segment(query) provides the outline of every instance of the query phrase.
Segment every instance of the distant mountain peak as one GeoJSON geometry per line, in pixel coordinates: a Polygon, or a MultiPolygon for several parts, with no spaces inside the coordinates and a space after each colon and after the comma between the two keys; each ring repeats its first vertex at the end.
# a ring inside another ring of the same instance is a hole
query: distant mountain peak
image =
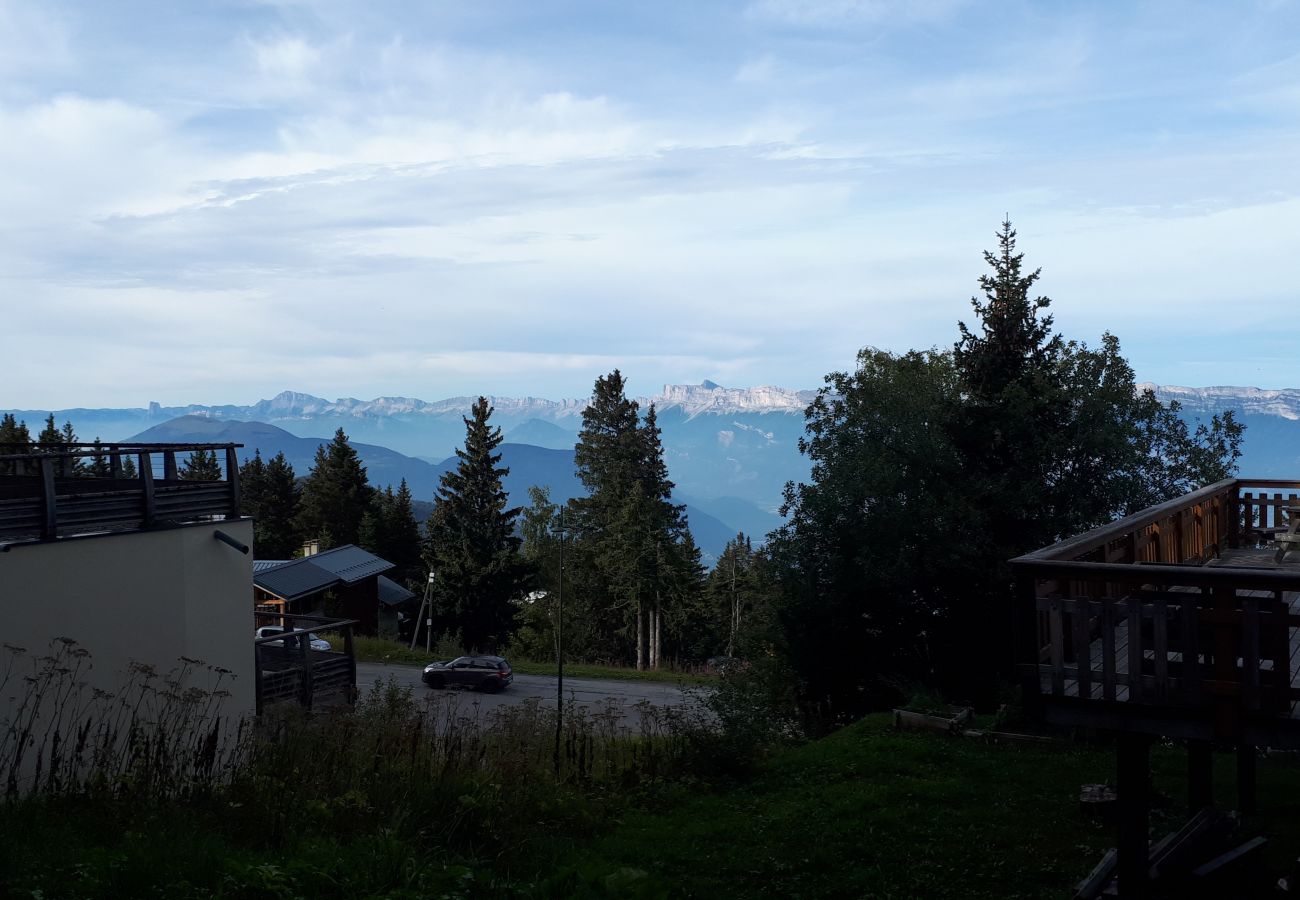
{"type": "Polygon", "coordinates": [[[1201,414],[1212,414],[1228,409],[1241,413],[1275,416],[1290,420],[1300,420],[1300,389],[1291,388],[1277,389],[1266,389],[1244,386],[1211,386],[1199,388],[1173,385],[1158,385],[1148,382],[1137,384],[1138,390],[1149,389],[1153,391],[1157,399],[1166,404],[1176,400],[1186,411],[1201,414]]]}

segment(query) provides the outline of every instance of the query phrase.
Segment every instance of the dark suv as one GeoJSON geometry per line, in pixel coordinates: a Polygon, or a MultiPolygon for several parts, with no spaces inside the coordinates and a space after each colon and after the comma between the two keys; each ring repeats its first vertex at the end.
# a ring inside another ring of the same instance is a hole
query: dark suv
{"type": "Polygon", "coordinates": [[[511,666],[504,658],[497,656],[463,656],[446,663],[432,662],[425,667],[422,680],[431,688],[443,688],[449,686],[462,686],[496,692],[503,689],[513,681],[511,666]]]}

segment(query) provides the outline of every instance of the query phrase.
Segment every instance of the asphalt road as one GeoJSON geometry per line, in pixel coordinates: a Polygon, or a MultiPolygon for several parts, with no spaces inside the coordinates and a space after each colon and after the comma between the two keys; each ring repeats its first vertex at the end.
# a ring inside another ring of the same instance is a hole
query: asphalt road
{"type": "MultiPolygon", "coordinates": [[[[426,687],[421,680],[421,667],[415,666],[357,662],[357,686],[363,697],[376,685],[391,680],[400,686],[412,688],[416,697],[459,704],[465,714],[489,714],[494,710],[534,699],[545,707],[555,708],[556,677],[515,674],[512,684],[502,692],[490,693],[454,688],[437,690],[426,687]]],[[[691,698],[675,685],[661,682],[566,677],[564,681],[564,700],[589,713],[607,713],[615,716],[620,726],[632,730],[640,729],[641,717],[638,705],[644,703],[657,707],[683,707],[692,704],[691,698]]]]}

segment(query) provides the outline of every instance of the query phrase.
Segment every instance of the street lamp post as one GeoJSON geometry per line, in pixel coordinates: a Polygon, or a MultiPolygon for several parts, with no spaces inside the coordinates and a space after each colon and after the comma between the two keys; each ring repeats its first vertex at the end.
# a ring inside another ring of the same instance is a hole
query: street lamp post
{"type": "Polygon", "coordinates": [[[561,507],[558,514],[559,550],[559,565],[557,599],[556,632],[557,660],[557,711],[553,762],[555,773],[558,779],[560,768],[560,752],[562,735],[564,702],[563,693],[564,655],[563,630],[563,553],[565,536],[563,518],[563,507],[561,507]]]}

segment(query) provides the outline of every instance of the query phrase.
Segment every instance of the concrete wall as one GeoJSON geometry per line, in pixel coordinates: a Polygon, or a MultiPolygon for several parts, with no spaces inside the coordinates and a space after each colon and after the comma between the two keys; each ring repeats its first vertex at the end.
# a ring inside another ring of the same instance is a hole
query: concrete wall
{"type": "MultiPolygon", "coordinates": [[[[48,653],[52,639],[70,637],[91,653],[90,685],[115,693],[132,661],[151,664],[162,674],[177,668],[181,656],[228,669],[236,676],[221,683],[232,695],[223,702],[222,713],[235,717],[255,710],[252,586],[252,558],[213,538],[217,529],[251,547],[253,539],[251,519],[13,547],[0,555],[0,642],[22,647],[35,655],[48,653]]],[[[9,715],[17,686],[11,681],[0,700],[0,722],[9,715]]],[[[213,683],[214,673],[201,666],[187,684],[208,689],[213,683]]]]}

